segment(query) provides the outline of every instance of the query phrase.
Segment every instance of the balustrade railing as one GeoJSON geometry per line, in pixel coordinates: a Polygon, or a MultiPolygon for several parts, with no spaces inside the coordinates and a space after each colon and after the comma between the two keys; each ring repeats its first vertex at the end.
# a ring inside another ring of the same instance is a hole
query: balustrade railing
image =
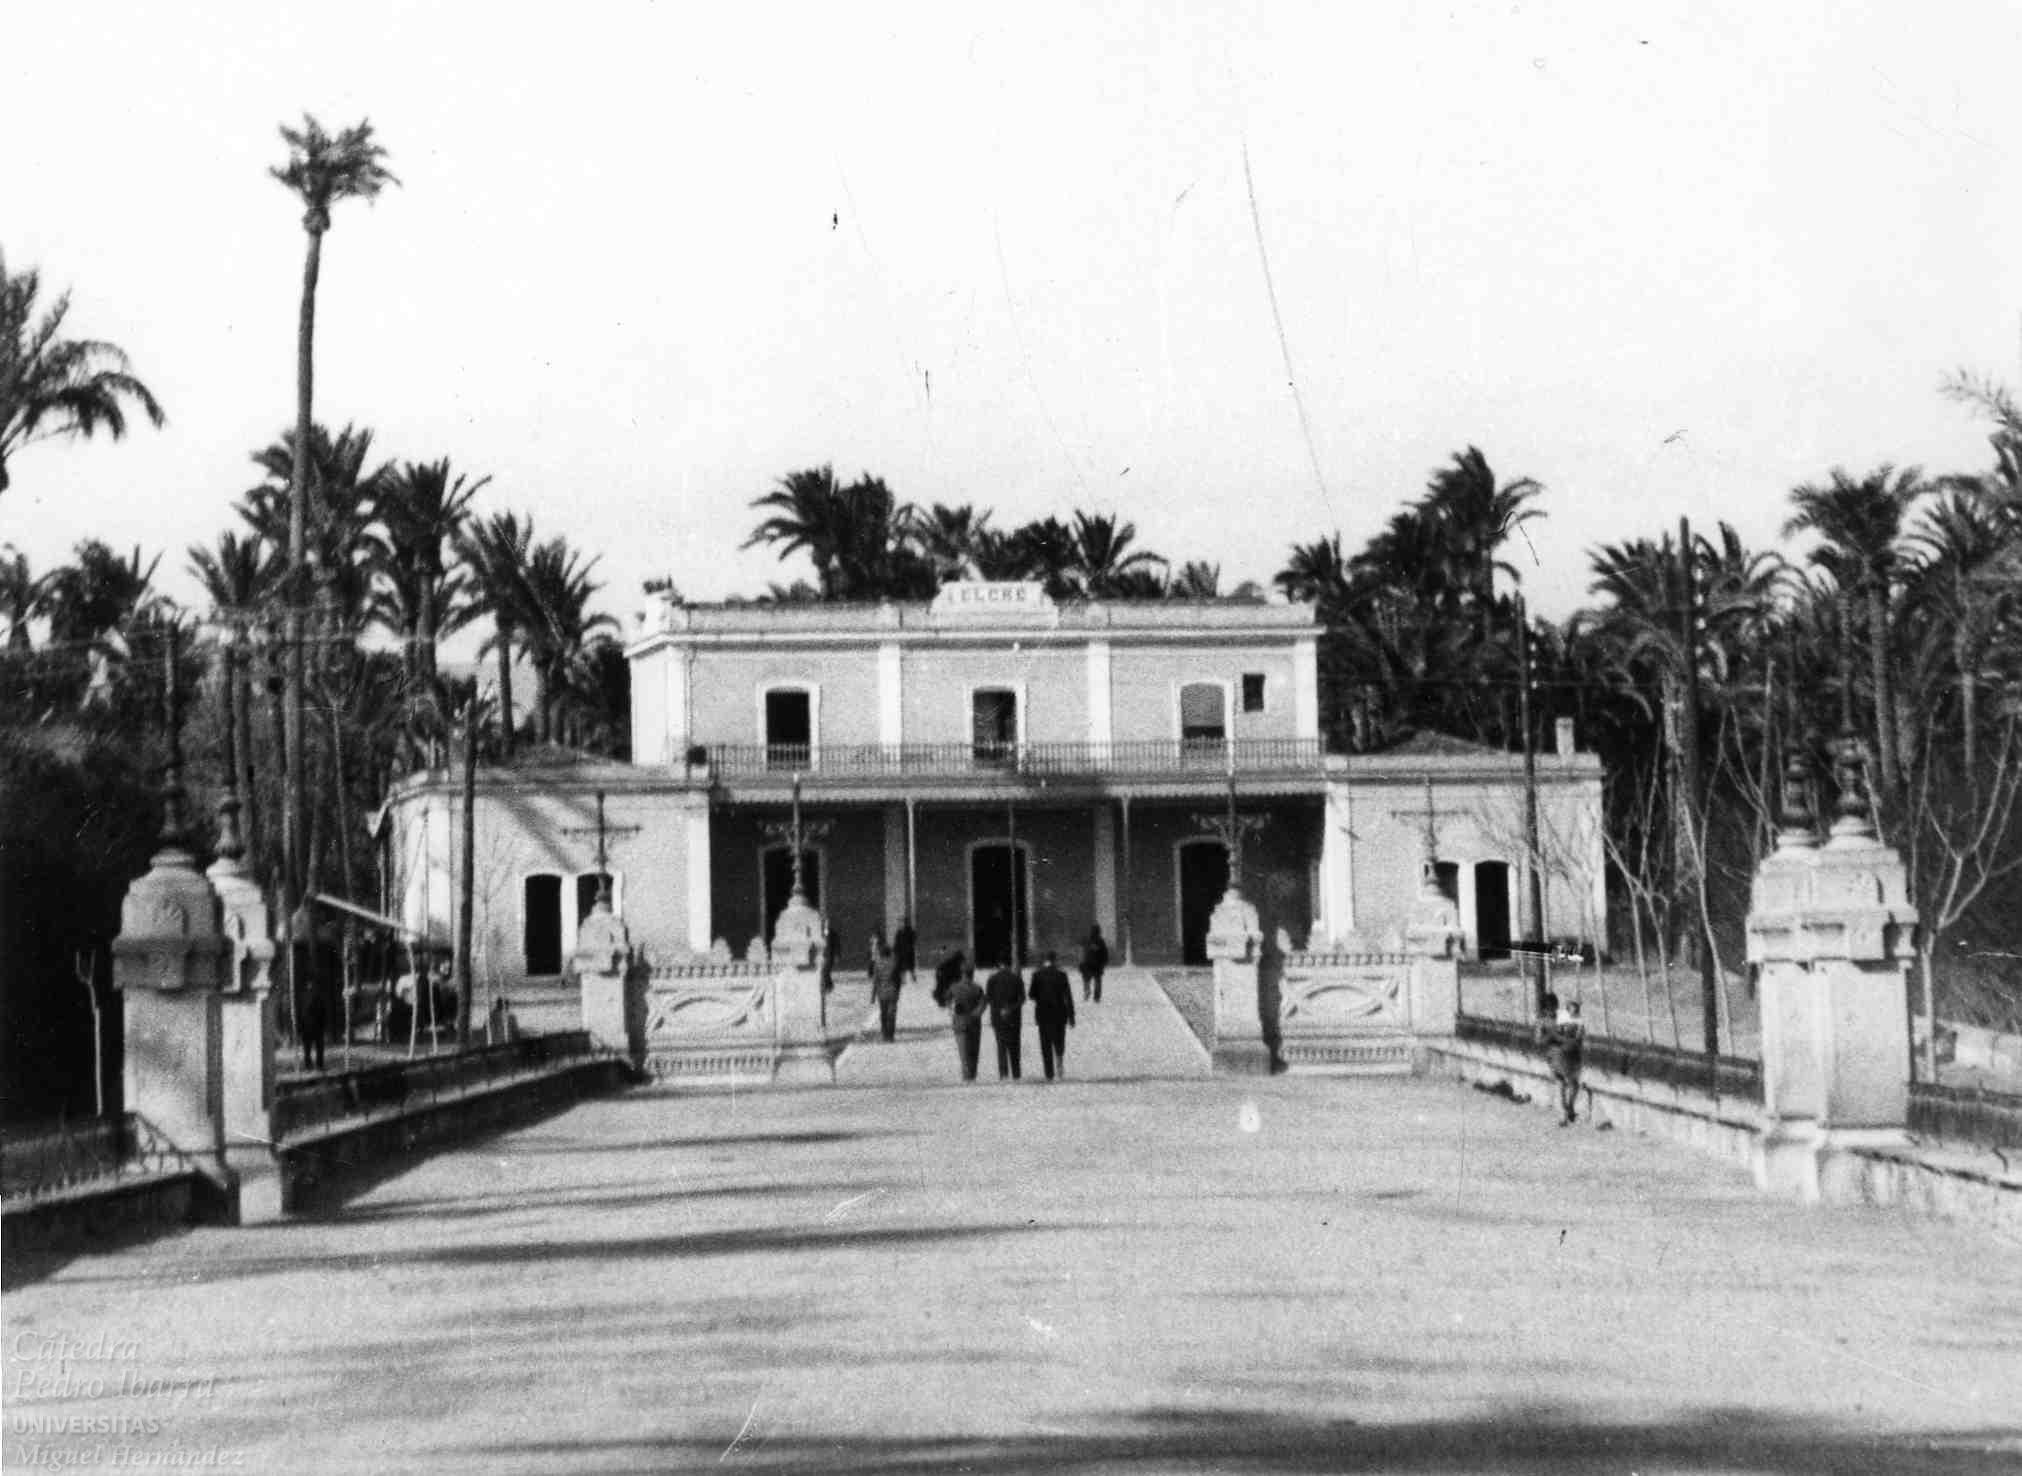
{"type": "Polygon", "coordinates": [[[791,781],[795,775],[814,780],[979,777],[1183,776],[1213,779],[1224,775],[1316,773],[1322,768],[1323,749],[1319,739],[1137,740],[1110,743],[982,741],[926,744],[764,745],[697,744],[685,750],[686,767],[726,779],[791,781]]]}
{"type": "Polygon", "coordinates": [[[351,1119],[367,1118],[434,1102],[562,1062],[602,1055],[583,1030],[522,1036],[514,1041],[325,1076],[296,1079],[280,1083],[272,1113],[273,1133],[277,1141],[351,1119]]]}
{"type": "Polygon", "coordinates": [[[75,1123],[65,1122],[26,1131],[9,1131],[0,1141],[0,1199],[23,1204],[63,1192],[112,1184],[141,1175],[194,1170],[194,1163],[145,1118],[132,1113],[75,1123]]]}
{"type": "MultiPolygon", "coordinates": [[[[1637,1079],[1703,1091],[1716,1096],[1762,1100],[1763,1087],[1760,1061],[1726,1056],[1710,1057],[1698,1052],[1589,1034],[1584,1040],[1583,1065],[1637,1079]]],[[[1517,1050],[1542,1058],[1544,1052],[1535,1028],[1525,1023],[1462,1013],[1456,1020],[1455,1037],[1517,1050]]]]}

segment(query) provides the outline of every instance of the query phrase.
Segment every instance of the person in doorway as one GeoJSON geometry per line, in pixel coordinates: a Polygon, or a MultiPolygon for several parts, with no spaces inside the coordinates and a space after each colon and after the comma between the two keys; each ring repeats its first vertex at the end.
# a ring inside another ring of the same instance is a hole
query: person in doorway
{"type": "Polygon", "coordinates": [[[1084,1001],[1100,1002],[1104,975],[1109,957],[1109,949],[1099,924],[1093,925],[1082,949],[1079,966],[1084,1001]]]}
{"type": "Polygon", "coordinates": [[[1576,1002],[1561,1004],[1555,995],[1547,994],[1544,999],[1546,1007],[1539,1028],[1539,1039],[1545,1048],[1548,1064],[1559,1087],[1562,1112],[1561,1126],[1576,1122],[1576,1108],[1583,1057],[1584,1027],[1580,1017],[1580,1005],[1576,1002]]]}
{"type": "Polygon", "coordinates": [[[303,1071],[323,1071],[325,1067],[325,1047],[328,1030],[328,1012],[322,989],[312,981],[305,994],[299,1027],[303,1071]]]}
{"type": "Polygon", "coordinates": [[[1007,964],[994,971],[988,981],[986,991],[990,1007],[991,1022],[996,1041],[999,1078],[1021,1079],[1022,1013],[1026,995],[1022,975],[1007,964]]]}
{"type": "Polygon", "coordinates": [[[902,986],[914,982],[917,969],[917,933],[909,917],[903,917],[893,939],[893,951],[896,969],[902,986]]]}
{"type": "Polygon", "coordinates": [[[842,950],[842,937],[840,929],[831,923],[826,930],[821,968],[821,985],[824,993],[833,991],[835,970],[839,967],[842,950]]]}
{"type": "Polygon", "coordinates": [[[941,1007],[948,1007],[953,989],[964,977],[973,975],[967,965],[965,956],[960,950],[956,950],[943,959],[936,969],[936,980],[933,993],[934,1002],[941,1007]]]}
{"type": "Polygon", "coordinates": [[[1045,954],[1042,966],[1032,977],[1029,994],[1038,1035],[1045,1079],[1051,1082],[1057,1073],[1064,1078],[1064,1058],[1067,1030],[1075,1024],[1073,988],[1068,976],[1058,965],[1056,954],[1050,951],[1045,954]]]}
{"type": "Polygon", "coordinates": [[[870,969],[873,996],[878,1007],[882,1039],[887,1042],[895,1041],[898,1008],[902,983],[897,969],[895,953],[880,939],[873,938],[870,969]]]}
{"type": "Polygon", "coordinates": [[[958,966],[956,978],[949,988],[947,999],[964,1082],[973,1082],[977,1076],[983,1016],[986,1008],[986,998],[983,990],[975,981],[973,970],[962,963],[960,953],[950,956],[958,966]]]}

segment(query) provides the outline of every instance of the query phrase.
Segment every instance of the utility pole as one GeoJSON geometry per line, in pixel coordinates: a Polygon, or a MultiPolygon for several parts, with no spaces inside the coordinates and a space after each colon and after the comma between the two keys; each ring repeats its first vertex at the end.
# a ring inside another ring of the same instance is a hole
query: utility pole
{"type": "Polygon", "coordinates": [[[1520,593],[1516,601],[1520,685],[1519,706],[1524,778],[1522,927],[1526,946],[1525,963],[1538,1009],[1542,1012],[1548,974],[1543,952],[1544,917],[1540,853],[1535,740],[1531,704],[1531,673],[1527,611],[1520,593]]]}
{"type": "MultiPolygon", "coordinates": [[[[472,961],[474,894],[475,810],[475,779],[480,702],[474,683],[465,711],[464,766],[462,789],[460,902],[457,923],[458,1048],[468,1051],[471,1044],[471,1018],[474,994],[472,961]]],[[[602,866],[600,835],[600,871],[602,866]]]]}
{"type": "Polygon", "coordinates": [[[1681,793],[1677,823],[1680,828],[1679,855],[1688,860],[1689,870],[1680,880],[1696,919],[1694,946],[1698,959],[1702,993],[1704,1051],[1709,1057],[1719,1055],[1719,985],[1715,960],[1707,933],[1710,923],[1704,910],[1703,839],[1698,829],[1704,805],[1699,743],[1701,717],[1698,666],[1697,600],[1689,520],[1681,517],[1679,554],[1683,707],[1680,722],[1681,793]]]}

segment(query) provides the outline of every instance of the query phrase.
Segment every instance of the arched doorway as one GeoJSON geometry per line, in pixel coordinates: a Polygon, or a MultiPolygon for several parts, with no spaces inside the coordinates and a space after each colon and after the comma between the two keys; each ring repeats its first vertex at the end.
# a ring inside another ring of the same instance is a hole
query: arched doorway
{"type": "Polygon", "coordinates": [[[523,942],[524,972],[529,978],[559,975],[562,971],[562,877],[552,874],[537,874],[525,878],[523,889],[523,942]]]}
{"type": "Polygon", "coordinates": [[[1505,959],[1509,956],[1511,939],[1510,868],[1508,863],[1499,860],[1477,862],[1474,868],[1475,902],[1474,932],[1477,956],[1483,960],[1505,959]]]}
{"type": "Polygon", "coordinates": [[[1227,890],[1229,878],[1228,851],[1219,840],[1199,839],[1181,843],[1177,849],[1177,876],[1182,962],[1196,966],[1208,962],[1206,942],[1213,910],[1227,890]]]}
{"type": "Polygon", "coordinates": [[[1019,844],[1015,856],[1009,842],[976,844],[970,851],[970,913],[972,925],[972,957],[979,970],[1005,964],[1021,965],[1028,959],[1031,927],[1026,848],[1019,844]]]}

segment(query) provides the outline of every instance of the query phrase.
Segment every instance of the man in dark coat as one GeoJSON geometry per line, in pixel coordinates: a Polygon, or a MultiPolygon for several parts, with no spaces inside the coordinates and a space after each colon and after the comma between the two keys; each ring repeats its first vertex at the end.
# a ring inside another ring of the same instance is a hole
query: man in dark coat
{"type": "Polygon", "coordinates": [[[949,1005],[951,993],[957,983],[965,977],[972,977],[973,971],[968,967],[964,954],[958,950],[945,957],[937,967],[933,997],[936,1004],[945,1007],[949,1005]]]}
{"type": "Polygon", "coordinates": [[[1058,967],[1056,955],[1050,951],[1045,954],[1042,966],[1032,977],[1029,993],[1039,1040],[1045,1077],[1049,1082],[1055,1078],[1056,1070],[1064,1078],[1064,1057],[1067,1029],[1075,1024],[1073,989],[1066,973],[1058,967]]]}
{"type": "Polygon", "coordinates": [[[881,940],[874,938],[871,945],[871,965],[872,995],[878,1006],[882,1037],[887,1043],[895,1040],[898,1007],[903,980],[897,969],[895,955],[881,940]]]}
{"type": "Polygon", "coordinates": [[[985,993],[975,980],[973,970],[959,963],[961,955],[955,955],[959,970],[958,978],[951,984],[947,998],[964,1081],[974,1081],[977,1074],[983,1016],[986,1008],[985,993]]]}
{"type": "Polygon", "coordinates": [[[1109,948],[1098,923],[1092,926],[1081,953],[1079,967],[1083,988],[1083,1000],[1100,1002],[1104,975],[1109,957],[1109,948]]]}
{"type": "Polygon", "coordinates": [[[902,985],[913,983],[917,970],[917,932],[909,917],[904,917],[894,935],[892,947],[897,971],[902,985]]]}
{"type": "Polygon", "coordinates": [[[1021,1044],[1023,1009],[1026,993],[1021,975],[1007,964],[996,970],[989,978],[986,989],[992,1025],[996,1040],[999,1075],[1001,1079],[1007,1076],[1015,1080],[1021,1078],[1021,1044]]]}
{"type": "Polygon", "coordinates": [[[1544,999],[1546,1008],[1538,1031],[1540,1043],[1544,1045],[1549,1066],[1560,1090],[1562,1114],[1561,1125],[1570,1125],[1576,1121],[1576,1108],[1583,1060],[1584,1028],[1577,1001],[1561,1005],[1555,995],[1547,994],[1544,999]]]}

